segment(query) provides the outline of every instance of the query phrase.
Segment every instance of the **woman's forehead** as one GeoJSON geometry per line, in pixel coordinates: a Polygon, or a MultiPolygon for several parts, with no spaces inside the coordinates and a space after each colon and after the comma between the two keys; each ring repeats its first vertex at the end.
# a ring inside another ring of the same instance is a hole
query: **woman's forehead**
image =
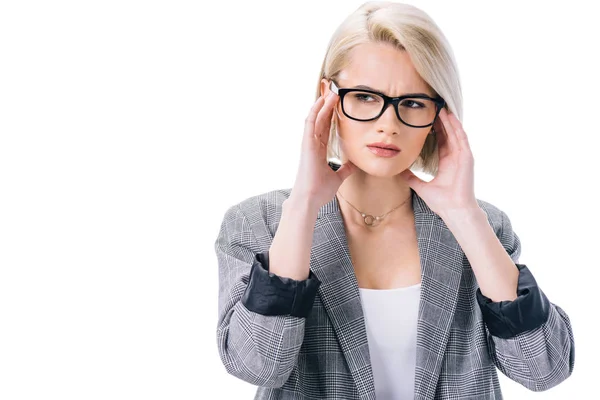
{"type": "Polygon", "coordinates": [[[391,97],[400,96],[409,93],[425,93],[433,97],[435,94],[428,84],[420,78],[416,79],[409,77],[400,77],[396,78],[392,77],[386,78],[381,76],[366,74],[357,74],[347,73],[343,74],[341,72],[337,79],[335,79],[337,85],[341,88],[354,88],[370,90],[382,93],[391,97]]]}
{"type": "Polygon", "coordinates": [[[349,63],[339,72],[337,79],[340,86],[347,87],[355,87],[359,85],[365,85],[390,96],[408,92],[431,92],[431,90],[415,69],[410,57],[406,51],[396,49],[389,45],[375,44],[370,43],[360,45],[351,50],[349,57],[349,63]]]}

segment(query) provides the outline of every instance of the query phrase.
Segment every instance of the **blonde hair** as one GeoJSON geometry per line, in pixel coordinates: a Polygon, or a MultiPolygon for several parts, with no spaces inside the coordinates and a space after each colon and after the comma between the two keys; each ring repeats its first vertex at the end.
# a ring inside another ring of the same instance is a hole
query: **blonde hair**
{"type": "MultiPolygon", "coordinates": [[[[349,64],[349,52],[357,45],[372,42],[392,44],[400,50],[407,51],[416,70],[422,78],[446,103],[445,107],[462,121],[462,94],[458,71],[452,49],[442,32],[433,20],[423,11],[412,5],[385,1],[370,1],[363,4],[343,21],[334,33],[329,43],[322,66],[315,101],[320,95],[321,79],[336,79],[341,70],[349,64]]],[[[436,135],[427,135],[422,151],[411,167],[434,176],[437,174],[439,160],[436,135]]],[[[327,154],[327,160],[336,159],[344,162],[340,148],[335,118],[332,118],[327,154]]]]}

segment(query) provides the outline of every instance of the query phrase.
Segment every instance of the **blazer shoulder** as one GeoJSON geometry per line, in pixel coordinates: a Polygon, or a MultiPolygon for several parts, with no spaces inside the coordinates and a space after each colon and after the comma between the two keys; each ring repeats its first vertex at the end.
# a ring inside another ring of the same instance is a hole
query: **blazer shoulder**
{"type": "Polygon", "coordinates": [[[508,222],[508,217],[504,211],[497,206],[487,201],[481,199],[477,199],[479,206],[483,209],[487,216],[488,221],[496,233],[497,235],[502,232],[503,226],[508,222]]]}
{"type": "Polygon", "coordinates": [[[291,188],[287,189],[277,189],[253,195],[233,205],[232,207],[239,207],[242,212],[252,215],[258,213],[265,215],[273,214],[275,212],[280,212],[283,202],[291,195],[291,188]]]}
{"type": "Polygon", "coordinates": [[[281,217],[283,202],[291,195],[291,188],[285,188],[283,189],[277,189],[266,192],[255,194],[229,206],[225,215],[233,215],[235,219],[244,219],[251,227],[256,236],[266,238],[273,238],[281,217]]]}

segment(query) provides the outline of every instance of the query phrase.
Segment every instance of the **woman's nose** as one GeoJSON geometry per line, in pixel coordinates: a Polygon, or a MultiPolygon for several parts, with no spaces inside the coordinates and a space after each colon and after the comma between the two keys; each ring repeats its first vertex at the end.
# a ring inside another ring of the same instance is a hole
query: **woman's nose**
{"type": "Polygon", "coordinates": [[[381,116],[377,120],[381,130],[390,131],[396,134],[402,123],[398,118],[395,111],[393,104],[387,104],[381,116]]]}

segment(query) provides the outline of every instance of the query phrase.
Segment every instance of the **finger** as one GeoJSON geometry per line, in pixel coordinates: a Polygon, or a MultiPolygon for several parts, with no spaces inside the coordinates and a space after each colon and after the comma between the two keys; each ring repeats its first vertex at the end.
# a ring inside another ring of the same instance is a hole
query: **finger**
{"type": "Polygon", "coordinates": [[[328,143],[333,111],[337,102],[339,98],[335,93],[331,92],[326,98],[323,106],[320,110],[317,116],[315,124],[315,135],[323,142],[328,143]]]}
{"type": "Polygon", "coordinates": [[[437,133],[436,138],[437,138],[438,146],[439,157],[442,158],[446,157],[447,155],[451,153],[450,145],[448,141],[447,135],[444,131],[443,124],[440,118],[437,118],[434,126],[437,133]]]}
{"type": "Polygon", "coordinates": [[[466,133],[463,128],[462,124],[454,114],[449,115],[449,120],[452,125],[457,137],[458,143],[461,149],[470,150],[470,147],[466,133]]]}
{"type": "Polygon", "coordinates": [[[315,123],[318,113],[321,109],[324,103],[324,97],[320,96],[316,101],[311,108],[307,117],[305,120],[305,138],[311,138],[314,134],[314,129],[315,123]]]}
{"type": "Polygon", "coordinates": [[[447,147],[450,152],[457,151],[459,150],[459,145],[457,137],[453,127],[448,117],[448,111],[443,107],[439,115],[439,116],[443,124],[443,130],[445,134],[444,135],[447,140],[447,147]]]}
{"type": "Polygon", "coordinates": [[[357,167],[350,161],[348,159],[336,172],[336,173],[340,178],[343,181],[347,178],[353,173],[355,172],[357,167]]]}
{"type": "Polygon", "coordinates": [[[418,193],[420,193],[423,186],[427,184],[427,183],[415,175],[410,169],[407,169],[400,173],[401,178],[405,180],[408,185],[412,188],[418,193]]]}

